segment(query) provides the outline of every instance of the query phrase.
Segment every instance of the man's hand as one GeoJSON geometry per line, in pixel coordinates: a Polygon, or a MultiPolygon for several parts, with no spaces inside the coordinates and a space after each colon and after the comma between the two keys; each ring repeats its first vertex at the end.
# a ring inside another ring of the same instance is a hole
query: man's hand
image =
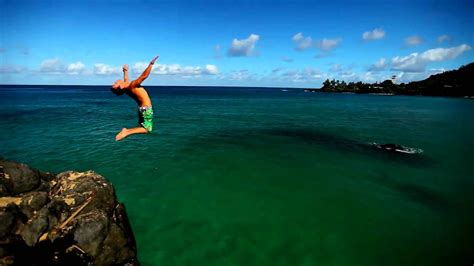
{"type": "Polygon", "coordinates": [[[126,63],[123,67],[123,72],[128,71],[128,66],[126,63]]]}
{"type": "Polygon", "coordinates": [[[155,62],[159,57],[160,56],[157,56],[151,60],[150,63],[150,64],[154,64],[155,62]]]}

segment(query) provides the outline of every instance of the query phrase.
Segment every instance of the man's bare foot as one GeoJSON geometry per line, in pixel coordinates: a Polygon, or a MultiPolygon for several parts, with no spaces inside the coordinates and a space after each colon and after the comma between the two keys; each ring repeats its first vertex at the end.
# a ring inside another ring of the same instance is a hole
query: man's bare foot
{"type": "Polygon", "coordinates": [[[127,130],[128,129],[124,128],[116,135],[115,140],[118,141],[119,141],[128,136],[127,131],[127,130]]]}

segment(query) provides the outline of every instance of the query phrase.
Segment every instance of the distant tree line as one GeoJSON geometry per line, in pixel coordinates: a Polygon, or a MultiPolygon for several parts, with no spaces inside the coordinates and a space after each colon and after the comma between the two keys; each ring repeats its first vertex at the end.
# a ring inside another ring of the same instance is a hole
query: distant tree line
{"type": "Polygon", "coordinates": [[[395,84],[390,80],[386,80],[380,83],[375,83],[351,82],[347,83],[344,81],[335,80],[333,79],[324,81],[320,91],[327,92],[339,92],[362,93],[380,93],[387,94],[410,95],[444,96],[474,96],[474,63],[469,64],[461,67],[457,70],[449,71],[431,76],[425,80],[407,83],[395,84]]]}

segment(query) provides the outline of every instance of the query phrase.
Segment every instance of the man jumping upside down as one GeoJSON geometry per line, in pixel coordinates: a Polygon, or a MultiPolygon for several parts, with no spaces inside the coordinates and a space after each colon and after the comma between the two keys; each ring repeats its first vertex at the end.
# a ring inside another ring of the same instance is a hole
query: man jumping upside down
{"type": "Polygon", "coordinates": [[[157,60],[158,56],[154,57],[145,70],[136,80],[129,82],[128,73],[128,65],[125,64],[123,68],[124,76],[124,80],[117,80],[112,86],[112,92],[117,95],[122,95],[125,93],[136,101],[138,105],[138,117],[139,127],[131,128],[124,128],[116,135],[115,140],[119,141],[132,134],[144,134],[151,133],[153,128],[153,113],[152,104],[147,92],[141,85],[141,84],[149,75],[156,60],[157,60]]]}

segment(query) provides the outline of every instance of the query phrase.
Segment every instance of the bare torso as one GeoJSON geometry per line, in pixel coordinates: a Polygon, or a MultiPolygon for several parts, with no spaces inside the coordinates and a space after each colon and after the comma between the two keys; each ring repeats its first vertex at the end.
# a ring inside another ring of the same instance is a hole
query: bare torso
{"type": "Polygon", "coordinates": [[[152,104],[147,92],[143,87],[137,87],[133,88],[134,87],[127,89],[127,94],[135,100],[139,106],[139,107],[146,106],[152,106],[152,104]]]}

